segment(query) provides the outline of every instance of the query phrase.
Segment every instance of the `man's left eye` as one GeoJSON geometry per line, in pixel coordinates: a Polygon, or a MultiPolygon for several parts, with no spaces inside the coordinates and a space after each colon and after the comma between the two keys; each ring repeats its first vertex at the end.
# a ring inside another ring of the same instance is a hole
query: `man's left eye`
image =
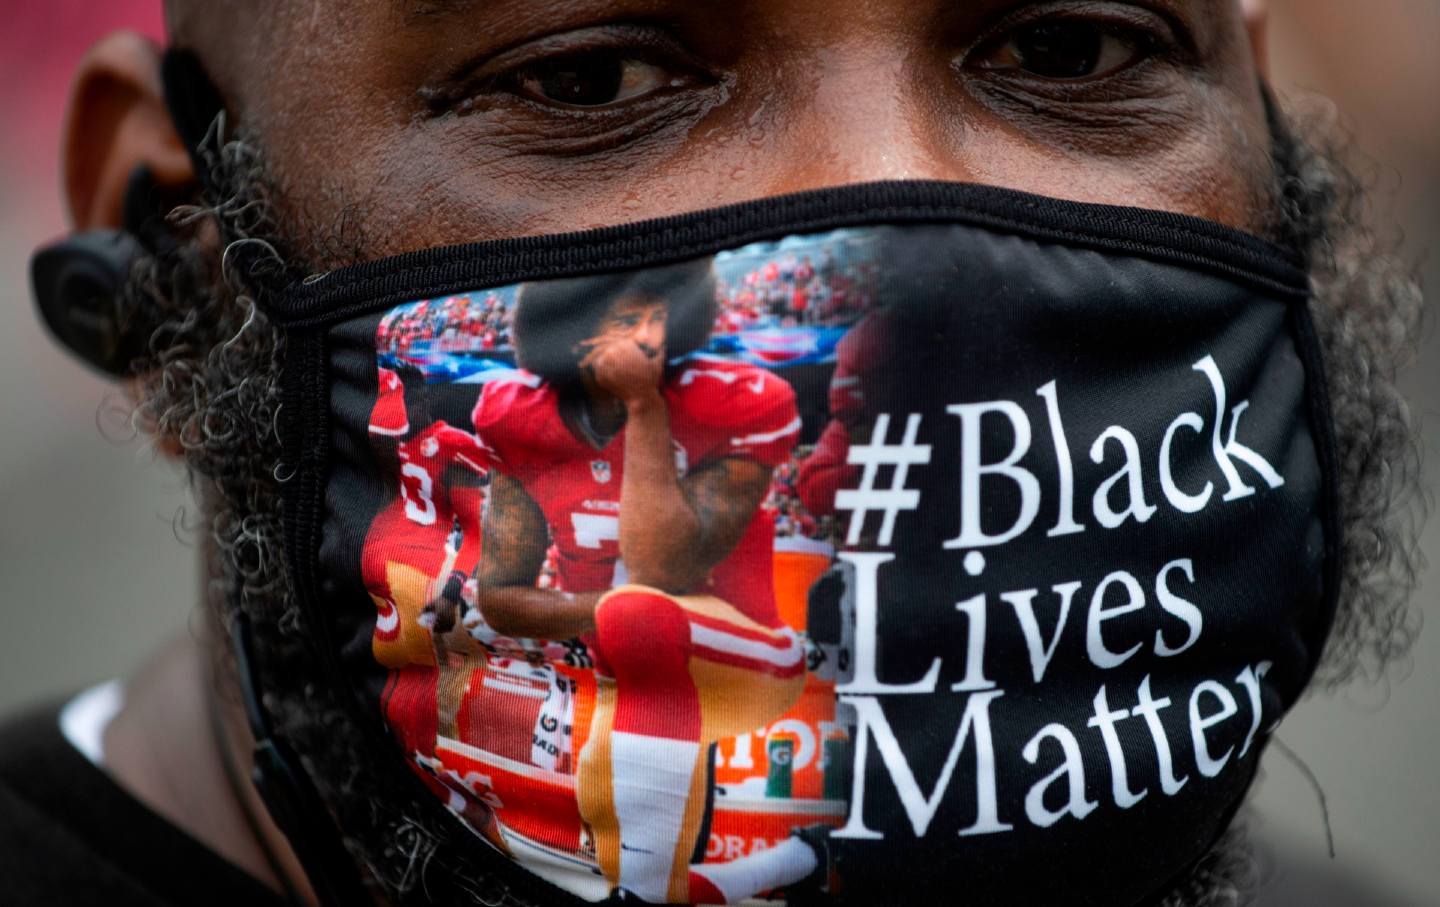
{"type": "Polygon", "coordinates": [[[1093,22],[1074,20],[1054,20],[1021,27],[987,49],[970,65],[983,70],[1021,73],[1038,78],[1057,81],[1081,81],[1102,78],[1132,67],[1145,59],[1152,52],[1147,41],[1139,35],[1093,22]]]}
{"type": "Polygon", "coordinates": [[[691,81],[685,76],[659,65],[608,51],[597,51],[561,56],[529,64],[514,77],[514,90],[528,99],[550,105],[574,108],[595,108],[611,106],[638,99],[662,90],[686,87],[691,81]]]}

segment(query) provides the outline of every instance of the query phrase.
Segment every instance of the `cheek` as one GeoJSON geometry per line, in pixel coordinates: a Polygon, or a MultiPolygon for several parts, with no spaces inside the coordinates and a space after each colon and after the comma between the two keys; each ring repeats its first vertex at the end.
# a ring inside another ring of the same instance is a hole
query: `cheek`
{"type": "Polygon", "coordinates": [[[977,181],[1075,201],[1155,209],[1196,216],[1255,233],[1267,225],[1266,204],[1272,174],[1268,131],[1262,112],[1249,110],[1239,103],[1205,104],[1181,122],[1155,126],[1148,135],[1143,154],[1132,153],[1135,143],[1121,137],[1087,136],[1084,144],[1031,142],[1003,126],[977,127],[969,136],[977,181]]]}
{"type": "Polygon", "coordinates": [[[1271,139],[1259,86],[1252,69],[1238,58],[1215,63],[1216,78],[1178,71],[1159,81],[1153,94],[1118,103],[1080,105],[1074,110],[1034,108],[1018,100],[977,90],[975,112],[965,123],[951,129],[948,142],[972,163],[975,180],[1069,200],[1162,210],[1196,216],[1257,233],[1269,223],[1266,211],[1272,182],[1271,139]]]}
{"type": "MultiPolygon", "coordinates": [[[[921,178],[986,183],[1065,199],[1175,211],[1258,232],[1264,225],[1265,188],[1269,183],[1269,140],[1262,114],[1234,101],[1206,105],[1180,125],[1155,126],[1143,154],[1115,153],[1130,143],[1114,138],[1111,148],[1039,142],[1010,123],[976,121],[952,146],[935,141],[899,174],[853,166],[842,152],[826,152],[813,141],[776,136],[770,144],[735,143],[731,134],[710,142],[699,136],[660,164],[636,169],[625,154],[611,161],[561,164],[530,159],[472,145],[451,153],[445,141],[423,153],[402,144],[397,151],[375,148],[369,155],[352,154],[308,180],[288,182],[281,194],[313,223],[327,223],[317,212],[353,205],[364,217],[345,219],[347,232],[339,246],[328,249],[333,264],[427,247],[510,236],[568,231],[693,210],[771,194],[874,179],[921,178]]],[[[311,234],[326,239],[332,232],[323,229],[311,234]]]]}

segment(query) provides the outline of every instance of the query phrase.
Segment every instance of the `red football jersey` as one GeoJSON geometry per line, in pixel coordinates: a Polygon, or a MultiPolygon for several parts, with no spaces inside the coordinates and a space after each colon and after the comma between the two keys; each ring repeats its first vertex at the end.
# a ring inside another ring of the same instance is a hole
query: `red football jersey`
{"type": "MultiPolygon", "coordinates": [[[[487,383],[473,413],[476,431],[495,454],[494,468],[518,480],[544,513],[558,552],[558,586],[570,592],[601,591],[628,581],[618,548],[620,495],[623,480],[624,430],[600,450],[575,437],[561,419],[557,393],[532,375],[518,372],[487,383]]],[[[698,358],[688,364],[661,388],[668,409],[678,474],[683,475],[727,457],[747,458],[772,467],[787,461],[801,428],[793,391],[786,381],[755,366],[698,358]]],[[[690,592],[715,595],[765,626],[779,626],[772,581],[774,514],[758,506],[739,543],[712,571],[705,585],[690,592]]]]}
{"type": "Polygon", "coordinates": [[[438,497],[435,490],[444,480],[446,470],[452,466],[462,466],[479,475],[485,475],[492,458],[492,452],[473,434],[437,421],[413,438],[399,445],[401,493],[405,503],[405,514],[412,522],[424,526],[434,525],[441,517],[446,528],[453,513],[443,487],[438,497]]]}
{"type": "Polygon", "coordinates": [[[395,371],[382,367],[378,367],[378,393],[368,426],[370,433],[390,437],[401,437],[410,430],[405,405],[403,383],[395,371]]]}

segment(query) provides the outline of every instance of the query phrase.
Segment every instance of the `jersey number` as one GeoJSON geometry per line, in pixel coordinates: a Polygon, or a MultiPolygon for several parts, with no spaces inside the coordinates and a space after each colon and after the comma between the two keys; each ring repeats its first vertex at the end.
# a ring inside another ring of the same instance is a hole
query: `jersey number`
{"type": "Polygon", "coordinates": [[[436,508],[432,500],[433,480],[427,471],[413,463],[404,463],[401,469],[402,477],[414,481],[401,481],[401,491],[406,503],[405,511],[408,518],[418,524],[427,526],[436,523],[436,508]]]}
{"type": "Polygon", "coordinates": [[[579,513],[571,513],[572,527],[576,543],[580,547],[590,549],[599,549],[605,541],[619,541],[618,517],[579,513]]]}

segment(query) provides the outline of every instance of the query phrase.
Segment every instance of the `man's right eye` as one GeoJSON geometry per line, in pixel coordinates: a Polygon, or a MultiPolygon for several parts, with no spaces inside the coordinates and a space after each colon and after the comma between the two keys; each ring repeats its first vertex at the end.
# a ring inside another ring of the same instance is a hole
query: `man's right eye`
{"type": "Polygon", "coordinates": [[[543,104],[579,109],[609,107],[640,99],[664,90],[687,88],[694,80],[657,64],[626,56],[620,52],[601,50],[560,56],[528,64],[512,77],[513,91],[528,99],[543,104]]]}

